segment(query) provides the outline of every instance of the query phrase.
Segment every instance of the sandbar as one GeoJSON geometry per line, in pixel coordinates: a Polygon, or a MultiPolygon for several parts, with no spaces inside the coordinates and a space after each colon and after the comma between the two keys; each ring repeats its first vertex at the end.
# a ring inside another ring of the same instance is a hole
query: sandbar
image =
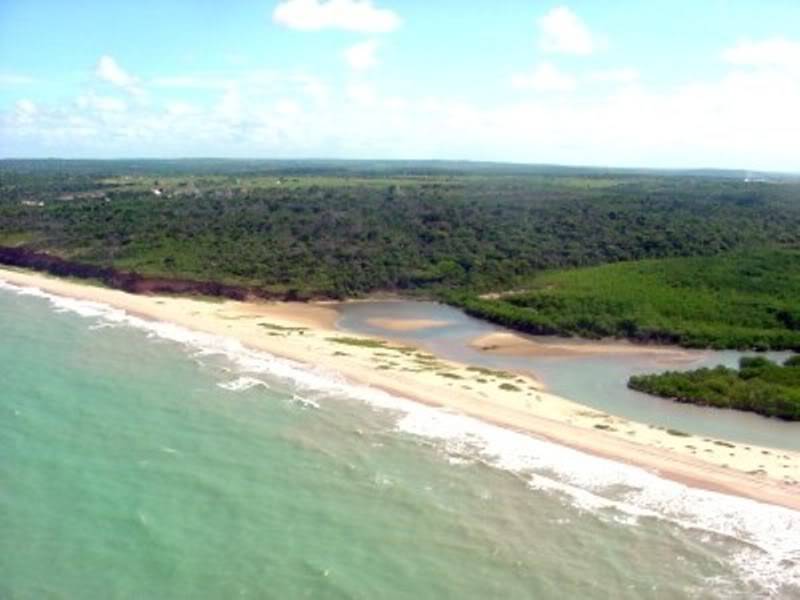
{"type": "Polygon", "coordinates": [[[405,332],[444,327],[453,324],[448,321],[428,319],[387,318],[369,318],[366,322],[372,326],[391,331],[405,332]]]}
{"type": "Polygon", "coordinates": [[[577,340],[573,342],[555,341],[541,341],[524,335],[511,332],[492,332],[478,337],[470,341],[470,346],[478,350],[493,354],[515,356],[569,356],[604,355],[657,354],[673,360],[695,360],[696,356],[682,349],[656,345],[635,344],[625,341],[583,341],[577,340]]]}

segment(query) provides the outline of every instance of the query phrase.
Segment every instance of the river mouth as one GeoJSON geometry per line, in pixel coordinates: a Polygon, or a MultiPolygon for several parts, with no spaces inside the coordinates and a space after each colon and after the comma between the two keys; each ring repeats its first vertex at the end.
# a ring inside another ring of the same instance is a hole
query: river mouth
{"type": "MultiPolygon", "coordinates": [[[[376,301],[342,303],[334,306],[340,312],[335,326],[342,331],[372,335],[415,344],[444,358],[490,368],[516,371],[534,376],[552,392],[596,409],[658,427],[681,430],[696,435],[727,439],[737,442],[800,451],[800,424],[765,418],[754,414],[682,404],[627,389],[627,380],[631,375],[723,365],[735,368],[740,357],[754,352],[698,350],[658,346],[638,346],[623,342],[599,342],[544,336],[518,336],[523,340],[536,346],[537,352],[514,352],[504,348],[480,349],[481,341],[496,335],[514,333],[502,327],[470,317],[457,308],[433,302],[406,300],[382,300],[376,301]]],[[[786,352],[764,353],[774,360],[783,360],[792,353],[786,352]]]]}

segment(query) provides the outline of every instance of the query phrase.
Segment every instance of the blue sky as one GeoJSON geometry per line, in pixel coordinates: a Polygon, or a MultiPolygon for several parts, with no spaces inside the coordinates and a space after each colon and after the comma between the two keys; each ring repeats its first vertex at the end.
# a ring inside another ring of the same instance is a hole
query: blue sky
{"type": "Polygon", "coordinates": [[[0,157],[230,156],[243,157],[439,158],[620,166],[723,167],[800,171],[800,3],[796,0],[608,0],[573,0],[566,3],[531,0],[277,0],[109,2],[105,0],[0,0],[0,157]]]}

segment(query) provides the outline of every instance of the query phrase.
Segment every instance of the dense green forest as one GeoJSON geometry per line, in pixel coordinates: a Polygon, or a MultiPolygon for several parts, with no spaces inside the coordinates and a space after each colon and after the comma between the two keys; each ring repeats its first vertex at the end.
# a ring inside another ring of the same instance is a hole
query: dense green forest
{"type": "Polygon", "coordinates": [[[754,412],[767,416],[796,421],[800,419],[800,355],[795,355],[779,365],[763,357],[742,357],[738,370],[720,366],[712,369],[706,368],[688,372],[668,372],[656,375],[632,376],[627,385],[633,389],[682,402],[722,408],[730,408],[754,412]]]}
{"type": "Polygon", "coordinates": [[[39,251],[83,264],[110,267],[151,277],[178,278],[246,286],[295,298],[360,296],[379,290],[441,298],[465,306],[470,312],[528,331],[596,336],[614,335],[692,345],[794,347],[797,342],[797,255],[790,249],[800,247],[800,182],[785,178],[747,183],[738,172],[675,173],[453,162],[233,161],[211,159],[182,161],[0,161],[0,246],[39,251]],[[703,262],[621,263],[672,257],[712,257],[728,254],[730,273],[708,282],[709,267],[703,262]],[[490,301],[480,294],[513,289],[528,291],[490,301]],[[597,271],[572,269],[621,262],[597,271]]]}
{"type": "Polygon", "coordinates": [[[529,333],[573,335],[591,338],[619,337],[648,342],[674,343],[690,347],[777,349],[800,349],[800,251],[784,249],[742,251],[716,256],[646,260],[543,273],[525,283],[525,290],[490,299],[468,294],[454,297],[469,313],[529,333]]]}

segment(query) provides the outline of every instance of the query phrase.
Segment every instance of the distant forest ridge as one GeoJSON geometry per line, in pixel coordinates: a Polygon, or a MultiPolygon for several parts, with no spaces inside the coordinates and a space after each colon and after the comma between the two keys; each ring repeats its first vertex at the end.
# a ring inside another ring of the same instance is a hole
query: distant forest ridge
{"type": "Polygon", "coordinates": [[[800,180],[800,173],[791,173],[738,169],[704,168],[671,169],[667,168],[592,166],[457,160],[375,160],[314,158],[300,159],[221,158],[204,157],[200,158],[71,159],[63,158],[29,159],[21,158],[0,158],[0,171],[26,172],[59,171],[87,174],[112,171],[121,174],[161,173],[184,174],[194,173],[217,174],[238,174],[276,172],[309,174],[313,173],[394,174],[422,175],[431,174],[558,175],[636,175],[701,177],[760,181],[787,180],[800,180]]]}

